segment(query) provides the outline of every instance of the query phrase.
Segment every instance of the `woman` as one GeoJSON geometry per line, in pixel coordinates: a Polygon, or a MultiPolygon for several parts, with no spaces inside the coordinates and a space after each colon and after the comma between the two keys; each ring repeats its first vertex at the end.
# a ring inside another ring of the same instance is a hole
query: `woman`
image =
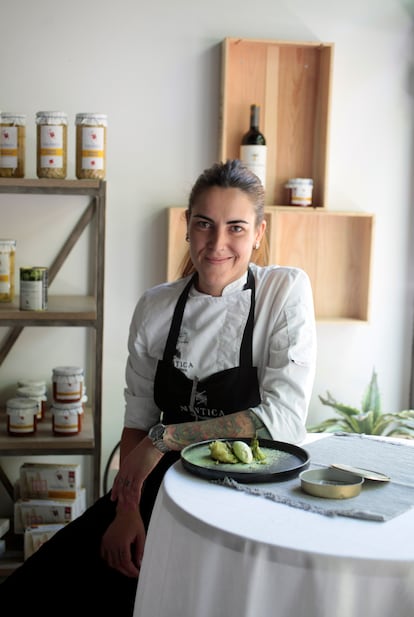
{"type": "Polygon", "coordinates": [[[84,610],[105,611],[116,610],[117,615],[132,615],[136,584],[144,548],[146,530],[159,486],[168,467],[179,459],[181,449],[191,443],[214,438],[250,438],[256,435],[295,443],[303,439],[315,368],[316,344],[313,302],[309,279],[301,269],[275,266],[260,267],[252,263],[252,253],[258,250],[265,233],[264,192],[260,180],[238,161],[215,164],[198,178],[190,194],[187,216],[187,236],[191,266],[181,280],[156,286],[144,293],[138,303],[131,321],[126,372],[125,419],[121,442],[121,465],[110,496],[103,497],[82,516],[60,531],[0,587],[0,600],[4,588],[16,591],[16,584],[33,586],[42,571],[43,583],[65,561],[63,573],[67,574],[67,563],[73,564],[76,551],[81,550],[76,580],[89,578],[82,593],[84,610]],[[101,610],[95,592],[105,592],[101,610]],[[99,581],[97,588],[90,587],[90,577],[99,581]]]}

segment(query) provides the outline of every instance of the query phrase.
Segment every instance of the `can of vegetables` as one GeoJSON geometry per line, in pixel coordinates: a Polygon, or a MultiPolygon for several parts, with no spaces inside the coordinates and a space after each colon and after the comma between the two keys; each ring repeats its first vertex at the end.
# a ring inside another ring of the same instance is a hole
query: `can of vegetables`
{"type": "Polygon", "coordinates": [[[47,309],[48,297],[48,269],[45,267],[22,267],[20,270],[20,310],[29,310],[42,311],[47,309]]]}

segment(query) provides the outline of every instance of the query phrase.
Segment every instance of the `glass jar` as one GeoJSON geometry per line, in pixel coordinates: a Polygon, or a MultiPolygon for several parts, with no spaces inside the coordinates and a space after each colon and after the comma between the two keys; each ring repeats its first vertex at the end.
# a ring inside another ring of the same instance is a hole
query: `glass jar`
{"type": "Polygon", "coordinates": [[[0,302],[12,302],[15,295],[15,257],[16,241],[8,239],[0,239],[0,302]]]}
{"type": "Polygon", "coordinates": [[[292,178],[286,183],[285,188],[287,188],[289,192],[289,203],[292,205],[308,206],[312,204],[313,180],[309,178],[292,178]]]}
{"type": "Polygon", "coordinates": [[[76,177],[79,179],[101,179],[105,178],[106,168],[106,138],[107,116],[104,114],[90,113],[77,113],[76,118],[76,177]]]}
{"type": "Polygon", "coordinates": [[[26,385],[22,386],[19,386],[16,391],[16,397],[27,398],[35,400],[37,404],[37,413],[36,418],[38,422],[42,421],[45,415],[46,409],[47,398],[46,393],[46,387],[43,385],[39,386],[33,385],[26,385]]]}
{"type": "Polygon", "coordinates": [[[83,368],[74,366],[61,366],[53,369],[52,384],[53,382],[53,402],[68,403],[81,402],[83,394],[83,389],[84,373],[83,368]]]}
{"type": "Polygon", "coordinates": [[[67,172],[67,116],[65,112],[51,111],[41,111],[36,114],[37,134],[37,174],[38,178],[51,178],[62,179],[66,178],[67,172]]]}
{"type": "Polygon", "coordinates": [[[35,434],[37,426],[37,414],[38,406],[36,400],[27,398],[16,397],[6,400],[7,424],[7,428],[9,435],[14,435],[18,436],[35,434]]]}
{"type": "Polygon", "coordinates": [[[53,402],[51,406],[52,420],[52,428],[54,435],[76,435],[81,431],[82,427],[83,406],[81,402],[75,403],[61,403],[53,402]]]}
{"type": "Polygon", "coordinates": [[[25,174],[25,152],[26,122],[26,116],[21,114],[8,113],[2,112],[0,116],[0,177],[19,178],[23,178],[25,174]]]}

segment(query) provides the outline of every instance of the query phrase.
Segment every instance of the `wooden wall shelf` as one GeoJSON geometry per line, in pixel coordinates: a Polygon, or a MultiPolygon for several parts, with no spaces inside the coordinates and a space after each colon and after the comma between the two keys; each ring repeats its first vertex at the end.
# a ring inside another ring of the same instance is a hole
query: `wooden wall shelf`
{"type": "MultiPolygon", "coordinates": [[[[369,295],[374,218],[372,214],[348,212],[334,212],[312,208],[276,207],[266,207],[267,231],[267,238],[269,246],[269,259],[266,263],[299,267],[307,272],[311,280],[314,297],[316,319],[321,320],[350,320],[367,321],[369,317],[369,295]]],[[[186,227],[184,207],[173,207],[168,209],[167,280],[171,281],[179,277],[181,263],[189,246],[185,241],[186,227]]],[[[259,254],[256,260],[260,265],[264,264],[263,256],[259,254]]]]}

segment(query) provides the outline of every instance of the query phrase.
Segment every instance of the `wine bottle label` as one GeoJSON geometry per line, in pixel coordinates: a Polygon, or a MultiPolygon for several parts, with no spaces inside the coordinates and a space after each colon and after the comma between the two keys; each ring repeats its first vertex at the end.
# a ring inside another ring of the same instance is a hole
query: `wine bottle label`
{"type": "Polygon", "coordinates": [[[240,158],[252,172],[258,176],[264,188],[265,188],[266,178],[266,166],[267,146],[259,145],[242,145],[240,149],[240,158]]]}

